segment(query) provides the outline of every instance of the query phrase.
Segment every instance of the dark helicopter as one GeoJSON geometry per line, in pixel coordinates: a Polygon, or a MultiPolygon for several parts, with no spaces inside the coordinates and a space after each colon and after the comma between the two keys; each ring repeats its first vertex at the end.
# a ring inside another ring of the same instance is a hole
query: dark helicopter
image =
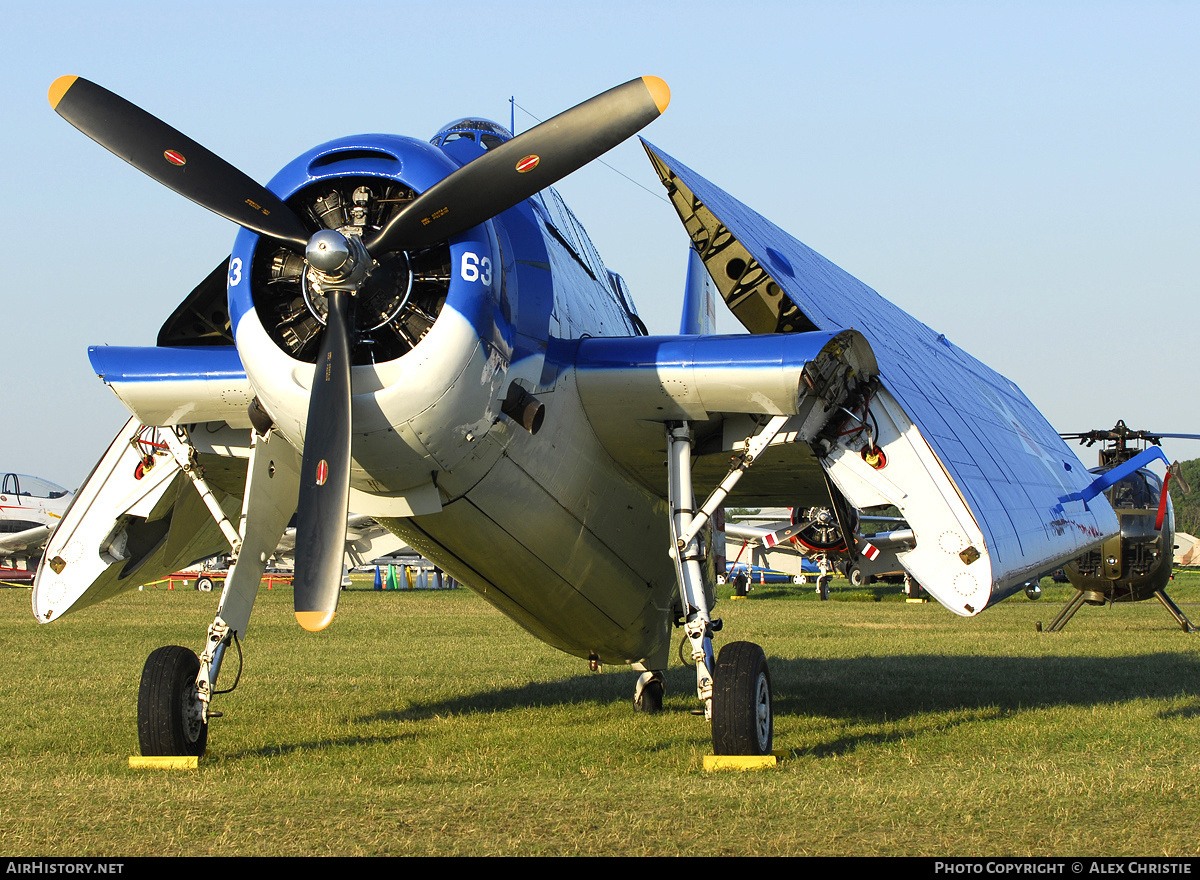
{"type": "MultiPolygon", "coordinates": [[[[1067,564],[1062,571],[1078,591],[1047,628],[1051,632],[1061,631],[1082,604],[1097,605],[1119,602],[1137,602],[1156,597],[1186,633],[1197,630],[1164,590],[1171,579],[1174,544],[1174,514],[1166,484],[1173,477],[1185,493],[1190,492],[1180,473],[1178,462],[1170,465],[1164,480],[1144,466],[1130,465],[1136,457],[1148,464],[1152,456],[1168,461],[1160,449],[1147,456],[1150,447],[1159,447],[1163,438],[1200,439],[1200,435],[1162,433],[1129,429],[1122,420],[1112,429],[1061,435],[1065,440],[1078,439],[1082,445],[1091,446],[1099,442],[1099,466],[1090,470],[1100,478],[1107,474],[1113,479],[1103,492],[1119,518],[1121,533],[1067,564]]],[[[1109,482],[1098,478],[1097,483],[1109,482]]]]}

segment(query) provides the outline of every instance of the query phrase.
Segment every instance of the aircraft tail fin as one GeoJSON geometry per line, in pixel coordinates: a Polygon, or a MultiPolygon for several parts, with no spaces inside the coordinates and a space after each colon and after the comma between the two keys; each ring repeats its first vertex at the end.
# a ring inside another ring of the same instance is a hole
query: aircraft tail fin
{"type": "Polygon", "coordinates": [[[710,335],[716,333],[716,307],[715,302],[716,288],[701,257],[694,247],[689,247],[688,267],[680,331],[681,335],[710,335]]]}

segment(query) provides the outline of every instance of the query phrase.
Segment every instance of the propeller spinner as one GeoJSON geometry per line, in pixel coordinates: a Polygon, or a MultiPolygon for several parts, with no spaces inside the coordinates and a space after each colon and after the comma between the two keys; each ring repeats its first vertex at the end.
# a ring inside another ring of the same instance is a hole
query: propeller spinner
{"type": "Polygon", "coordinates": [[[350,354],[355,296],[375,264],[372,256],[424,247],[449,238],[494,217],[561,179],[633,135],[663,112],[671,97],[666,83],[655,77],[642,77],[610,89],[501,144],[453,172],[410,202],[368,243],[324,229],[312,235],[298,215],[273,193],[194,141],[132,103],[81,77],[65,76],[54,81],[48,93],[52,108],[80,131],[165,186],[249,230],[303,251],[310,282],[326,295],[328,310],[310,398],[297,515],[295,613],[304,629],[321,630],[332,621],[339,597],[350,483],[352,410],[350,354]]]}

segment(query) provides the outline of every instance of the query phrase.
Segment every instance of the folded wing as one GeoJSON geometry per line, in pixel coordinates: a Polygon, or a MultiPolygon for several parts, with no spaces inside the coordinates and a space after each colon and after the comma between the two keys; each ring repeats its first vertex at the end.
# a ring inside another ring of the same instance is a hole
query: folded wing
{"type": "MultiPolygon", "coordinates": [[[[900,556],[907,569],[937,598],[958,614],[970,615],[1016,590],[1025,580],[1053,568],[1118,531],[1117,518],[1102,498],[1088,504],[1067,500],[1091,482],[1086,469],[1022,392],[1004,378],[672,157],[646,143],[647,150],[692,241],[727,306],[753,336],[725,342],[728,370],[708,366],[703,380],[714,388],[726,382],[742,391],[742,404],[727,399],[707,409],[708,421],[695,421],[695,431],[712,434],[707,448],[728,458],[738,427],[754,426],[745,419],[763,411],[756,397],[762,374],[747,383],[745,364],[754,364],[783,337],[834,334],[852,328],[863,335],[877,365],[877,383],[864,410],[835,424],[835,442],[814,443],[814,437],[788,432],[771,446],[776,466],[765,469],[772,486],[748,477],[742,496],[757,488],[765,503],[779,503],[781,493],[811,491],[820,484],[814,461],[856,508],[895,503],[916,534],[916,547],[900,556]],[[883,463],[863,450],[864,442],[877,444],[884,453],[883,463]]],[[[629,378],[595,369],[606,340],[587,340],[580,348],[581,366],[600,380],[579,382],[590,415],[612,392],[595,386],[617,383],[626,389],[626,419],[613,407],[592,422],[622,460],[650,484],[658,446],[636,453],[614,439],[622,432],[658,433],[648,422],[663,421],[630,401],[684,393],[663,367],[673,356],[627,364],[659,389],[652,393],[633,392],[629,378]]]]}

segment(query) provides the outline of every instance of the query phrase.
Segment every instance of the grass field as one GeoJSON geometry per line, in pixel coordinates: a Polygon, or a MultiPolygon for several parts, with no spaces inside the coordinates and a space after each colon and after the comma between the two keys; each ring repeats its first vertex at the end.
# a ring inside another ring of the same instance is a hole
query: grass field
{"type": "MultiPolygon", "coordinates": [[[[790,755],[773,771],[704,773],[710,731],[696,716],[692,670],[671,667],[664,713],[645,717],[631,711],[633,675],[625,669],[589,673],[584,662],[544,647],[466,590],[436,593],[347,591],[333,627],[315,636],[297,629],[288,590],[262,591],[247,638],[244,676],[236,692],[218,699],[207,756],[198,771],[134,771],[126,763],[136,751],[136,691],[144,658],[162,643],[198,647],[215,608],[216,594],[159,591],[132,593],[43,627],[32,621],[28,590],[0,589],[0,855],[744,855],[1200,855],[1200,636],[1183,634],[1157,603],[1082,609],[1062,634],[1037,634],[1034,623],[1051,620],[1069,592],[1052,587],[1037,604],[1017,598],[968,621],[936,605],[906,605],[894,589],[860,590],[835,580],[832,602],[815,602],[810,589],[758,590],[747,601],[721,601],[725,640],[758,640],[769,655],[776,694],[776,745],[790,755]]],[[[1186,612],[1200,623],[1200,576],[1187,574],[1170,590],[1186,612]]],[[[229,659],[219,685],[230,686],[237,658],[229,659]]]]}

